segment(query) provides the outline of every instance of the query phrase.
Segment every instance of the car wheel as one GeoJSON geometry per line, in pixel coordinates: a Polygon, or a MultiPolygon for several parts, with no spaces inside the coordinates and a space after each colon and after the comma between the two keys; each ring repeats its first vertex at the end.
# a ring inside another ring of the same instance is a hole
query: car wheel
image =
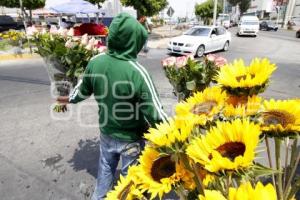
{"type": "Polygon", "coordinates": [[[223,47],[224,52],[225,51],[228,51],[229,49],[229,41],[226,41],[223,47]]]}
{"type": "Polygon", "coordinates": [[[300,32],[297,32],[296,34],[296,38],[300,38],[300,32]]]}
{"type": "Polygon", "coordinates": [[[278,28],[275,28],[274,31],[278,31],[278,28]]]}
{"type": "Polygon", "coordinates": [[[205,48],[204,45],[200,45],[197,50],[196,53],[196,57],[202,57],[203,56],[205,52],[205,48]]]}

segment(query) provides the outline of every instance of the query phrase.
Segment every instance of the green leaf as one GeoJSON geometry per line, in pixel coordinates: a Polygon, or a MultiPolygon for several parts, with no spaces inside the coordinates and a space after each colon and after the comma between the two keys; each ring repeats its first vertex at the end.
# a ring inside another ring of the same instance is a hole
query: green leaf
{"type": "Polygon", "coordinates": [[[186,88],[191,91],[195,90],[196,86],[196,83],[193,79],[192,81],[186,82],[186,88]]]}

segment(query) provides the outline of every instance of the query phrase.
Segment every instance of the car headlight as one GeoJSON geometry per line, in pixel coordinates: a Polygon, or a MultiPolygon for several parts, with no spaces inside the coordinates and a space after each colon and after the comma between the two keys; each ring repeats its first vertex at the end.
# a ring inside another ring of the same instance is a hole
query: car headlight
{"type": "Polygon", "coordinates": [[[186,47],[191,47],[195,45],[193,44],[189,44],[189,43],[184,46],[186,47]]]}

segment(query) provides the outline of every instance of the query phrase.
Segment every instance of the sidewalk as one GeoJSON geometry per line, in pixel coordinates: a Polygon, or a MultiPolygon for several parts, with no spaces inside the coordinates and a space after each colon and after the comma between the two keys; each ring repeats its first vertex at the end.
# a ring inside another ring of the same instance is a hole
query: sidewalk
{"type": "Polygon", "coordinates": [[[28,49],[21,49],[17,47],[14,47],[10,49],[5,51],[0,51],[0,61],[9,60],[26,59],[39,58],[39,56],[38,55],[34,53],[30,53],[30,50],[28,49]]]}
{"type": "Polygon", "coordinates": [[[176,31],[175,26],[172,26],[166,25],[161,27],[155,28],[153,29],[151,35],[150,33],[149,38],[148,47],[153,48],[159,49],[166,48],[170,38],[175,37],[180,35],[185,31],[183,30],[177,30],[176,31]]]}

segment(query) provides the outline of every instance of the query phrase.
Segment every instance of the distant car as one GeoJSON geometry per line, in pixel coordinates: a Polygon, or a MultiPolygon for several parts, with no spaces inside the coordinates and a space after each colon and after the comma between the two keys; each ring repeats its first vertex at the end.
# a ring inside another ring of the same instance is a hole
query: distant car
{"type": "Polygon", "coordinates": [[[199,26],[201,24],[197,21],[190,21],[188,25],[190,28],[195,26],[199,26]]]}
{"type": "Polygon", "coordinates": [[[215,51],[220,50],[228,51],[231,40],[231,33],[227,31],[224,27],[218,26],[195,26],[187,31],[182,35],[171,39],[169,43],[167,48],[169,53],[174,53],[184,55],[192,54],[198,57],[202,57],[206,53],[215,51]]]}
{"type": "Polygon", "coordinates": [[[230,18],[229,14],[225,14],[221,13],[221,15],[220,13],[217,19],[217,25],[222,26],[226,28],[229,28],[230,26],[230,18]]]}
{"type": "Polygon", "coordinates": [[[296,38],[300,38],[300,28],[296,33],[296,38]]]}
{"type": "Polygon", "coordinates": [[[243,35],[247,35],[254,36],[256,37],[259,31],[259,21],[257,17],[255,16],[242,16],[238,25],[238,29],[237,34],[238,36],[243,35]]]}
{"type": "Polygon", "coordinates": [[[0,15],[0,32],[2,32],[6,31],[10,29],[21,30],[19,29],[24,29],[24,25],[22,23],[14,21],[13,18],[7,15],[0,15]]]}
{"type": "Polygon", "coordinates": [[[278,27],[275,23],[268,21],[262,21],[260,24],[259,29],[261,30],[272,31],[270,30],[275,31],[279,30],[278,29],[278,27]]]}

